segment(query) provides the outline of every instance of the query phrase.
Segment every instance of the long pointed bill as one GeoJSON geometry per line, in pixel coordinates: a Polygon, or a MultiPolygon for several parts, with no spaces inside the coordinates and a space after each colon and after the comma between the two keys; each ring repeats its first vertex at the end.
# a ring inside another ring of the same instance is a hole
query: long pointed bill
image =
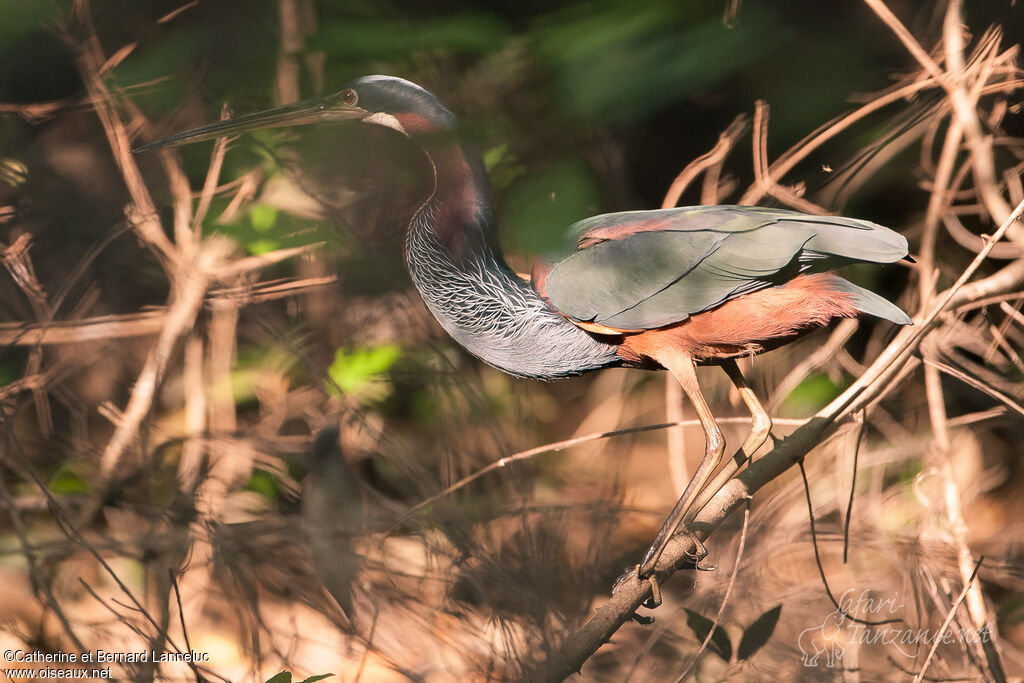
{"type": "Polygon", "coordinates": [[[337,94],[330,94],[211,124],[176,134],[134,149],[132,153],[139,153],[157,149],[173,147],[217,138],[223,136],[261,129],[334,121],[359,120],[366,118],[371,113],[357,106],[347,105],[341,102],[337,94]]]}

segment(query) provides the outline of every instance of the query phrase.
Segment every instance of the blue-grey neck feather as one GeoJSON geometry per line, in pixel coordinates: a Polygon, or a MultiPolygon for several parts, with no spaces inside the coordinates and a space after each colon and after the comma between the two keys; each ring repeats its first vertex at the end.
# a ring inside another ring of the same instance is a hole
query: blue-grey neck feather
{"type": "MultiPolygon", "coordinates": [[[[516,376],[546,379],[553,379],[620,364],[615,346],[601,342],[571,323],[537,295],[530,285],[514,274],[498,254],[482,165],[474,159],[470,161],[473,189],[480,200],[471,224],[457,227],[465,236],[463,253],[456,255],[437,234],[437,221],[444,198],[436,190],[412,218],[406,242],[406,258],[413,282],[432,314],[455,340],[475,356],[492,366],[516,376]]],[[[439,186],[445,172],[432,157],[439,186]]]]}

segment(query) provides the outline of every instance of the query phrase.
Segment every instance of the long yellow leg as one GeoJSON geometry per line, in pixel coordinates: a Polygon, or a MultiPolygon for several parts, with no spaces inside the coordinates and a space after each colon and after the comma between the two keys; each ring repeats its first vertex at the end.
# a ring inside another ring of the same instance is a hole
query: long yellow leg
{"type": "Polygon", "coordinates": [[[687,486],[661,528],[639,567],[638,578],[649,577],[668,543],[711,475],[719,465],[725,448],[724,438],[700,389],[695,370],[695,363],[690,355],[675,352],[656,359],[671,372],[689,398],[705,432],[706,444],[705,454],[687,486]]]}
{"type": "Polygon", "coordinates": [[[722,363],[722,367],[737,389],[741,398],[752,415],[751,429],[742,446],[698,497],[684,518],[684,523],[691,521],[714,495],[728,482],[743,464],[749,462],[765,442],[772,429],[772,421],[770,416],[746,382],[735,360],[729,360],[722,363]]]}

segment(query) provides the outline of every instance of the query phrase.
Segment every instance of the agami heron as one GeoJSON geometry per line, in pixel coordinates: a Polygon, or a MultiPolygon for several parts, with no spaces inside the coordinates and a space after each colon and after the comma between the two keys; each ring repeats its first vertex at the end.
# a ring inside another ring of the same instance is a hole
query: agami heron
{"type": "Polygon", "coordinates": [[[145,146],[135,151],[174,146],[254,129],[338,121],[358,121],[390,127],[422,146],[433,168],[434,184],[409,223],[404,256],[413,282],[433,316],[460,345],[486,363],[518,377],[554,379],[616,366],[669,370],[691,400],[706,437],[705,456],[637,569],[637,577],[653,579],[656,561],[685,517],[697,513],[698,497],[723,459],[725,441],[699,386],[694,366],[702,363],[722,365],[753,416],[752,427],[740,450],[716,480],[718,484],[764,444],[772,427],[770,417],[745,382],[735,360],[774,348],[837,319],[871,314],[904,326],[912,320],[893,303],[832,273],[835,268],[854,262],[890,263],[909,258],[906,238],[887,228],[862,220],[750,206],[702,206],[600,215],[575,224],[576,249],[556,262],[537,264],[529,281],[517,275],[503,260],[497,240],[488,180],[480,157],[454,135],[456,119],[432,93],[402,78],[369,75],[351,82],[339,92],[186,131],[145,146]]]}

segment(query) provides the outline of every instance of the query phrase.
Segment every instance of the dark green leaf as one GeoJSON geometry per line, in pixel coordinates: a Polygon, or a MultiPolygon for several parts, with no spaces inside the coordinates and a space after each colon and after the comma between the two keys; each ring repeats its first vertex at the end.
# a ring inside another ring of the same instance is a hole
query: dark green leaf
{"type": "Polygon", "coordinates": [[[706,639],[709,632],[714,628],[714,633],[707,647],[727,663],[732,659],[732,647],[727,633],[720,627],[715,628],[713,621],[687,608],[687,625],[701,643],[706,639]]]}
{"type": "Polygon", "coordinates": [[[781,611],[782,604],[780,604],[765,612],[746,628],[741,638],[737,652],[737,658],[741,661],[747,659],[764,646],[771,636],[777,624],[781,611]]]}
{"type": "Polygon", "coordinates": [[[333,677],[335,675],[332,673],[327,673],[308,677],[299,683],[313,683],[325,679],[329,677],[333,677]]]}
{"type": "Polygon", "coordinates": [[[266,681],[266,683],[292,683],[292,675],[289,671],[284,671],[277,674],[266,681]]]}

